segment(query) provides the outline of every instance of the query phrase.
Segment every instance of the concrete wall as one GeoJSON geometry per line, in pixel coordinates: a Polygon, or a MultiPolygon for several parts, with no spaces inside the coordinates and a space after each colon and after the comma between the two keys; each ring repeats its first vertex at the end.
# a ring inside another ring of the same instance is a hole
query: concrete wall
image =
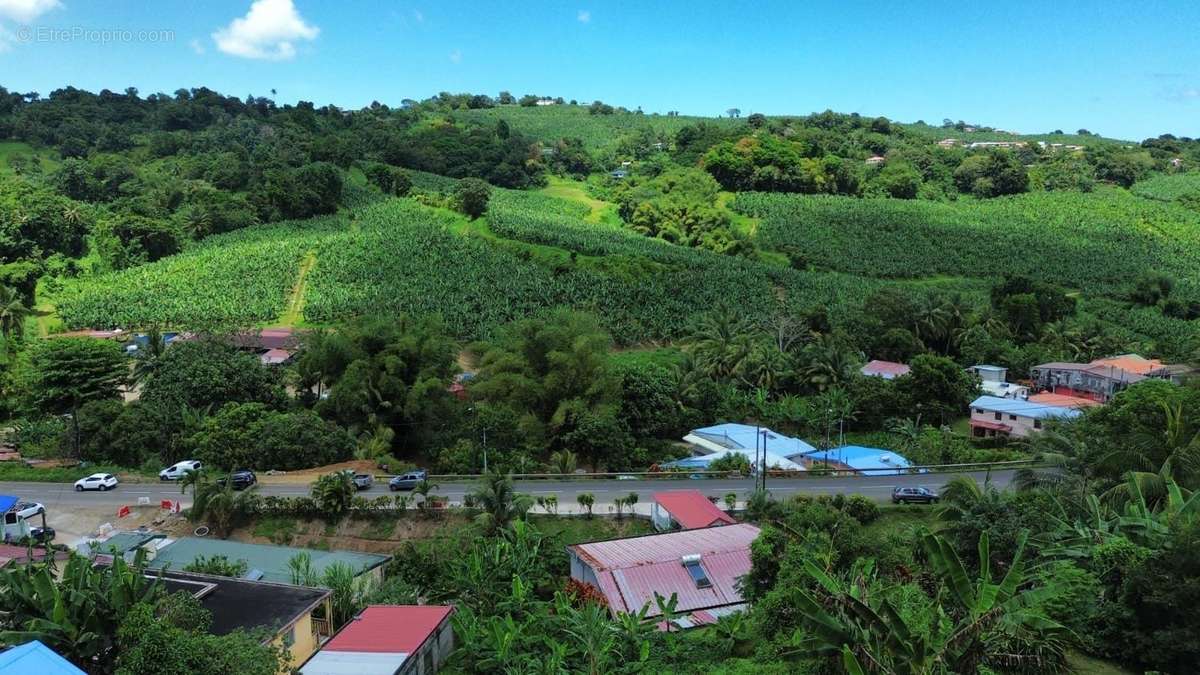
{"type": "Polygon", "coordinates": [[[1023,438],[1040,430],[1038,421],[1033,418],[1007,413],[997,413],[985,410],[981,412],[976,408],[971,409],[971,420],[1003,424],[1011,427],[1010,437],[1023,438]]]}

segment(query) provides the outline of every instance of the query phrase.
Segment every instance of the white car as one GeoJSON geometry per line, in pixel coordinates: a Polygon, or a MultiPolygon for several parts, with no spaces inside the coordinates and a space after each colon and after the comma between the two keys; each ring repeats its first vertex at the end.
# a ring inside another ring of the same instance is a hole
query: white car
{"type": "Polygon", "coordinates": [[[92,490],[97,490],[104,491],[118,486],[118,479],[114,474],[97,473],[78,480],[74,484],[75,491],[92,490]]]}
{"type": "Polygon", "coordinates": [[[30,519],[40,514],[45,513],[45,507],[41,503],[33,502],[17,502],[10,510],[22,518],[30,519]]]}
{"type": "Polygon", "coordinates": [[[159,477],[161,481],[169,481],[182,479],[188,471],[199,471],[202,467],[202,462],[195,460],[184,460],[164,469],[159,472],[159,477]]]}

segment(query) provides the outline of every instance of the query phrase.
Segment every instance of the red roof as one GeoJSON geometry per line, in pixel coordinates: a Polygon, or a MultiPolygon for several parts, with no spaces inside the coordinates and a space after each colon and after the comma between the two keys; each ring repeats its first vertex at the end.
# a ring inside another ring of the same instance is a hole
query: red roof
{"type": "Polygon", "coordinates": [[[719,524],[735,524],[736,520],[718,508],[698,490],[678,490],[654,493],[653,497],[656,502],[668,511],[671,517],[684,529],[704,528],[719,524]]]}
{"type": "Polygon", "coordinates": [[[759,528],[748,523],[581,544],[569,547],[582,562],[591,568],[613,613],[633,613],[648,605],[648,616],[658,615],[654,593],[668,597],[674,592],[678,598],[677,611],[684,612],[738,604],[745,602],[737,589],[737,581],[751,570],[749,546],[758,536],[759,528]],[[680,561],[686,555],[699,555],[702,568],[711,583],[710,588],[698,588],[680,561]]]}
{"type": "Polygon", "coordinates": [[[1073,408],[1081,408],[1099,406],[1103,403],[1092,399],[1075,397],[1053,393],[1042,393],[1029,396],[1028,401],[1034,403],[1051,406],[1073,408]]]}
{"type": "Polygon", "coordinates": [[[371,605],[339,631],[331,640],[322,647],[322,651],[397,653],[411,654],[417,651],[454,610],[449,606],[371,605]]]}
{"type": "Polygon", "coordinates": [[[999,431],[1010,432],[1012,430],[1011,426],[996,422],[981,420],[970,420],[969,425],[972,427],[988,429],[999,431]]]}
{"type": "Polygon", "coordinates": [[[880,376],[889,379],[905,375],[909,373],[911,369],[908,365],[900,363],[878,360],[871,360],[861,368],[860,372],[865,375],[870,376],[880,376]]]}
{"type": "MultiPolygon", "coordinates": [[[[29,550],[27,547],[7,544],[0,544],[0,566],[1,567],[9,561],[15,561],[19,563],[25,563],[30,561],[29,550]]],[[[41,561],[45,559],[46,553],[45,548],[35,547],[32,552],[32,560],[41,561]]],[[[57,560],[64,559],[69,556],[66,552],[55,550],[52,557],[57,560]]]]}

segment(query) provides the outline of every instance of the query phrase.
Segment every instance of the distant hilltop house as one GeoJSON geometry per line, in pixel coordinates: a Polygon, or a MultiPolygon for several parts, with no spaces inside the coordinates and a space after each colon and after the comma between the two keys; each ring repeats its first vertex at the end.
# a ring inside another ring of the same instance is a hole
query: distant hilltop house
{"type": "Polygon", "coordinates": [[[963,129],[964,132],[969,133],[973,133],[977,131],[977,128],[973,126],[965,126],[963,129]]]}
{"type": "Polygon", "coordinates": [[[937,141],[937,145],[941,147],[946,148],[956,147],[962,143],[958,139],[950,138],[937,141]]]}
{"type": "Polygon", "coordinates": [[[815,447],[801,440],[783,435],[764,427],[733,423],[728,423],[691,430],[683,439],[695,456],[660,465],[664,468],[705,469],[715,460],[733,454],[743,455],[754,467],[756,460],[765,462],[768,469],[796,471],[804,471],[804,466],[788,459],[788,456],[814,450],[815,447]]]}
{"type": "Polygon", "coordinates": [[[539,98],[535,103],[536,106],[547,106],[556,105],[557,101],[552,98],[539,98]]]}
{"type": "Polygon", "coordinates": [[[1022,141],[979,141],[970,143],[967,147],[971,149],[1008,149],[1028,146],[1027,143],[1022,141]]]}
{"type": "Polygon", "coordinates": [[[748,523],[728,525],[572,545],[567,547],[571,579],[596,587],[602,593],[613,616],[636,613],[646,606],[646,617],[657,622],[660,629],[668,629],[655,599],[656,594],[664,598],[676,597],[676,615],[671,624],[683,629],[715,623],[723,616],[743,611],[747,606],[740,590],[739,580],[751,571],[750,546],[760,533],[759,528],[748,523]]]}
{"type": "Polygon", "coordinates": [[[1027,398],[1029,394],[1029,388],[1025,386],[1007,382],[1007,368],[991,365],[975,365],[966,369],[979,377],[981,389],[985,394],[1002,398],[1021,399],[1027,398]]]}
{"type": "Polygon", "coordinates": [[[891,380],[908,374],[911,370],[909,366],[905,364],[880,360],[872,360],[860,368],[860,373],[865,376],[872,377],[880,377],[887,380],[891,380]]]}
{"type": "Polygon", "coordinates": [[[610,177],[618,180],[626,178],[628,175],[628,171],[625,169],[617,169],[610,172],[610,177]]]}
{"type": "Polygon", "coordinates": [[[971,413],[969,424],[972,430],[972,435],[978,438],[1002,436],[1017,438],[1025,438],[1042,429],[1045,421],[1055,419],[1071,419],[1081,414],[1078,408],[1046,404],[1028,400],[1017,400],[992,396],[981,396],[970,403],[971,413]]]}
{"type": "Polygon", "coordinates": [[[1085,363],[1053,362],[1038,365],[1031,369],[1031,378],[1036,388],[1053,393],[1105,402],[1129,386],[1150,378],[1163,379],[1178,384],[1187,377],[1195,373],[1195,369],[1185,365],[1170,365],[1156,359],[1147,359],[1137,354],[1126,354],[1085,363]]]}
{"type": "Polygon", "coordinates": [[[1081,151],[1085,149],[1085,146],[1080,145],[1057,143],[1048,143],[1044,141],[1039,141],[1038,144],[1042,148],[1054,151],[1081,151]]]}
{"type": "Polygon", "coordinates": [[[1181,168],[1184,163],[1183,159],[1179,157],[1175,157],[1169,160],[1169,164],[1174,168],[1181,168]]]}
{"type": "Polygon", "coordinates": [[[864,161],[868,165],[878,165],[886,162],[886,158],[878,155],[873,156],[869,157],[864,161]]]}

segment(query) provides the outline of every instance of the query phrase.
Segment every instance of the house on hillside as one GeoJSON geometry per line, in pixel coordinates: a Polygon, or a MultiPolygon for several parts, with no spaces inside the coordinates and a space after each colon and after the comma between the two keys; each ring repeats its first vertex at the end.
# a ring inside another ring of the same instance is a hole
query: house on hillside
{"type": "Polygon", "coordinates": [[[790,461],[787,456],[816,448],[801,440],[783,435],[765,427],[733,423],[728,423],[692,430],[682,438],[694,454],[693,457],[662,465],[666,467],[691,468],[705,467],[714,460],[732,453],[743,455],[748,459],[752,466],[763,457],[765,448],[766,467],[784,470],[803,471],[803,466],[790,461]]]}
{"type": "Polygon", "coordinates": [[[947,148],[957,147],[961,142],[957,139],[952,138],[948,138],[938,141],[937,143],[938,147],[947,148]]]}
{"type": "Polygon", "coordinates": [[[1073,419],[1081,414],[1077,408],[1041,404],[1030,401],[1009,399],[992,396],[981,396],[972,402],[969,424],[972,430],[972,435],[978,438],[1002,436],[1024,438],[1042,429],[1045,421],[1055,419],[1073,419]]]}
{"type": "Polygon", "coordinates": [[[1024,399],[1028,397],[1029,391],[1028,387],[1007,382],[1007,368],[993,365],[976,365],[967,368],[967,371],[979,377],[981,389],[985,394],[1002,398],[1024,399]]]}
{"type": "Polygon", "coordinates": [[[886,158],[878,155],[873,155],[875,156],[868,157],[865,161],[866,164],[872,166],[881,164],[886,162],[886,158]]]}
{"type": "Polygon", "coordinates": [[[175,571],[146,572],[147,577],[157,579],[167,593],[185,592],[195,597],[212,616],[209,632],[215,635],[225,635],[238,630],[267,632],[263,643],[273,643],[286,649],[290,669],[295,668],[306,661],[333,633],[329,621],[331,614],[331,591],[327,589],[175,571]]]}
{"type": "Polygon", "coordinates": [[[369,605],[333,636],[298,672],[303,675],[434,675],[453,649],[454,639],[450,618],[454,610],[453,606],[431,605],[369,605]]]}
{"type": "Polygon", "coordinates": [[[824,469],[840,473],[867,475],[898,475],[910,472],[911,463],[903,456],[893,451],[877,448],[853,445],[840,446],[842,447],[814,451],[789,458],[795,461],[804,462],[809,470],[824,469]]]}
{"type": "Polygon", "coordinates": [[[610,172],[610,177],[618,180],[626,178],[628,175],[628,171],[624,169],[618,169],[610,172]]]}
{"type": "Polygon", "coordinates": [[[1117,393],[1136,383],[1149,378],[1163,379],[1178,384],[1196,373],[1194,368],[1180,364],[1176,365],[1166,364],[1157,359],[1147,359],[1137,354],[1126,354],[1102,359],[1097,359],[1089,363],[1074,363],[1056,362],[1041,364],[1031,369],[1031,377],[1036,389],[1078,398],[1089,398],[1105,403],[1117,393]]]}
{"type": "Polygon", "coordinates": [[[891,380],[909,373],[911,369],[908,365],[894,362],[879,360],[872,360],[860,368],[860,373],[865,376],[872,377],[880,377],[884,379],[891,380]]]}
{"type": "Polygon", "coordinates": [[[715,623],[721,616],[745,610],[745,601],[738,588],[738,580],[750,572],[750,546],[759,534],[759,527],[742,523],[729,525],[578,544],[567,547],[572,579],[595,586],[605,597],[610,611],[614,616],[638,612],[646,606],[648,619],[656,619],[662,615],[655,601],[655,593],[665,598],[676,595],[678,616],[671,623],[680,629],[715,623]]]}
{"type": "Polygon", "coordinates": [[[675,529],[694,529],[733,524],[737,522],[734,518],[720,509],[698,490],[673,490],[657,492],[653,495],[654,502],[651,511],[651,519],[656,529],[663,531],[675,529]]]}
{"type": "Polygon", "coordinates": [[[359,583],[373,585],[382,580],[384,564],[390,560],[390,556],[341,550],[326,551],[291,547],[248,543],[210,538],[183,537],[149,551],[152,558],[146,563],[149,570],[181,569],[199,557],[223,556],[231,561],[245,561],[248,570],[246,578],[279,583],[291,583],[293,575],[288,561],[301,554],[308,554],[313,572],[319,575],[327,568],[337,563],[344,563],[354,570],[359,583]]]}

